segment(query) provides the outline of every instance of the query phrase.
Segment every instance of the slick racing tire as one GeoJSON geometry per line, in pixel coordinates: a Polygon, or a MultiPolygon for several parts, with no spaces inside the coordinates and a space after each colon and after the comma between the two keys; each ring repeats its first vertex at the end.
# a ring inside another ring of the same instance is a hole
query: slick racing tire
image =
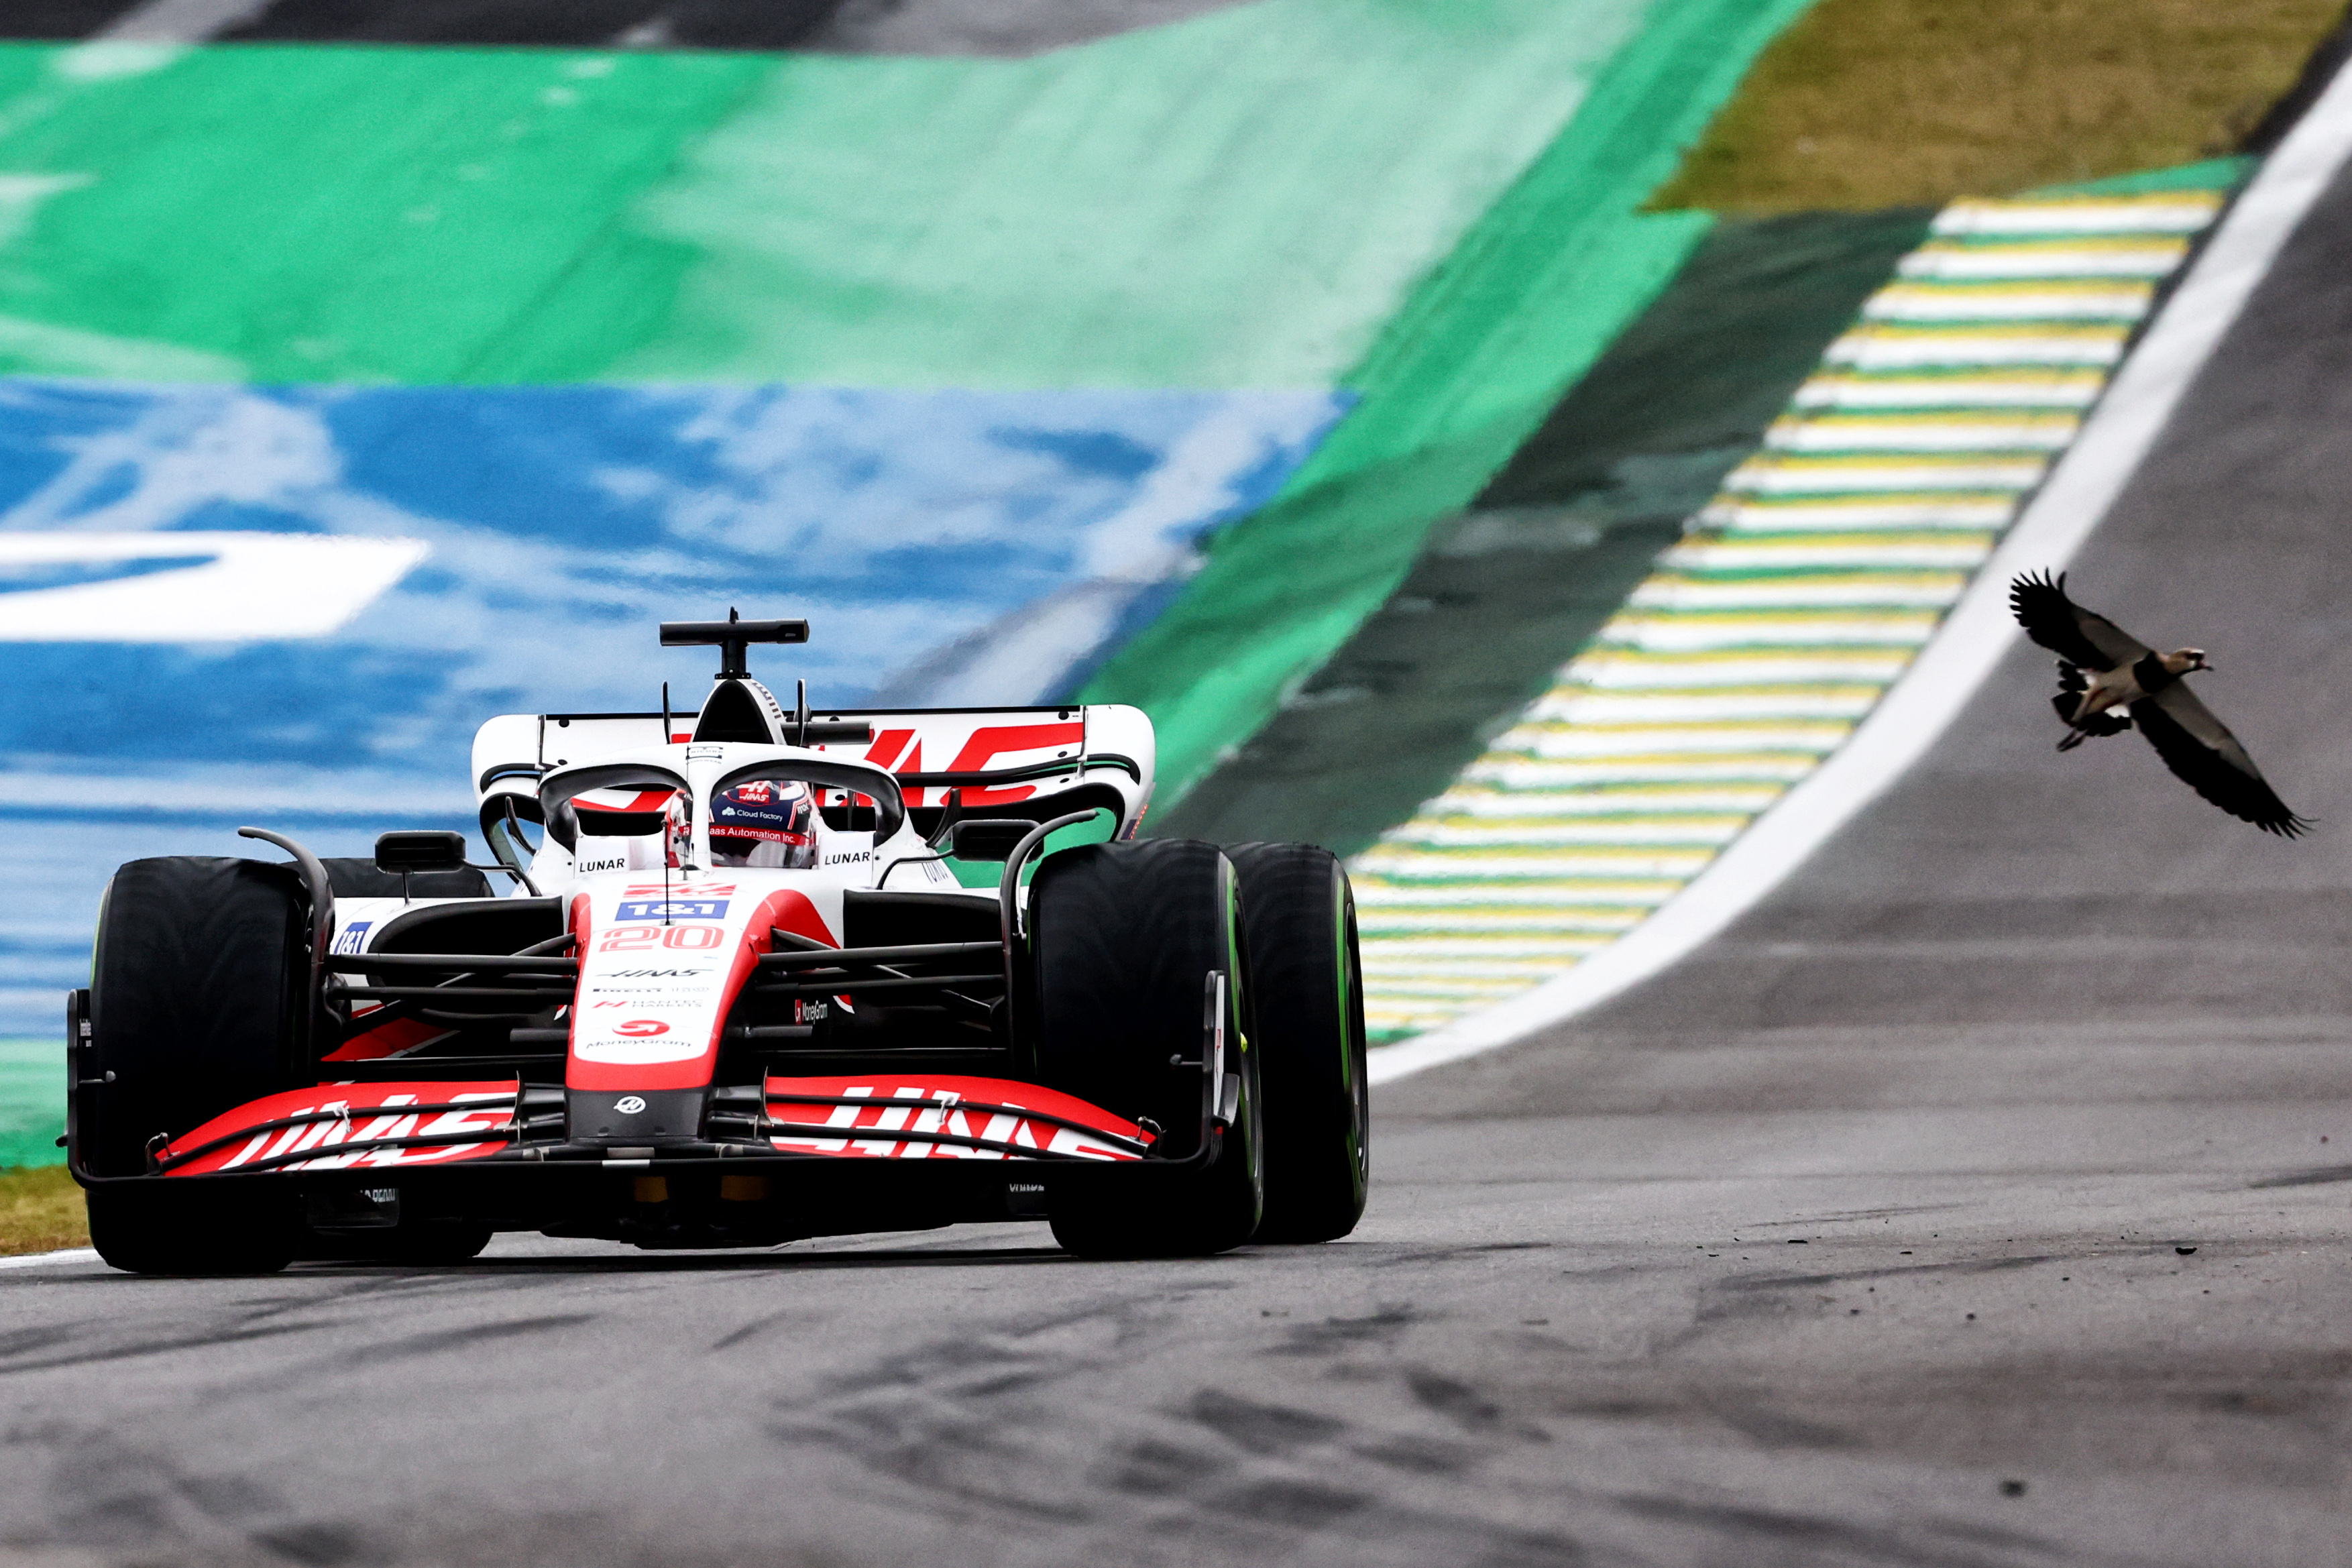
{"type": "Polygon", "coordinates": [[[1361,1217],[1367,1200],[1370,1134],[1366,1072],[1366,1035],[1354,905],[1347,873],[1331,852],[1312,845],[1253,843],[1226,847],[1239,878],[1253,995],[1265,1145],[1265,1205],[1257,1241],[1313,1244],[1348,1235],[1361,1217]]]}
{"type": "Polygon", "coordinates": [[[167,1186],[162,1182],[111,1184],[89,1189],[86,1195],[92,1245],[105,1262],[117,1269],[138,1274],[209,1276],[267,1274],[283,1269],[293,1258],[296,1232],[294,1210],[283,1193],[238,1183],[238,1190],[221,1192],[200,1178],[167,1186]]]}
{"type": "MultiPolygon", "coordinates": [[[[299,1061],[306,982],[306,899],[293,868],[241,858],[182,857],[135,860],[119,868],[101,902],[89,1002],[90,1037],[76,1094],[76,1152],[83,1173],[97,1178],[143,1177],[148,1142],[156,1133],[184,1133],[223,1111],[309,1079],[299,1061]]],[[[252,1272],[283,1268],[291,1251],[292,1208],[269,1189],[195,1178],[157,1178],[91,1188],[88,1200],[95,1246],[110,1265],[139,1272],[252,1272]]]]}
{"type": "Polygon", "coordinates": [[[1256,1058],[1248,1042],[1250,994],[1234,868],[1212,844],[1173,840],[1109,843],[1072,848],[1046,858],[1034,879],[1029,907],[1034,963],[1038,1060],[1042,1082],[1131,1120],[1148,1120],[1160,1130],[1155,1150],[1178,1160],[1195,1154],[1201,1136],[1205,1000],[1212,973],[1224,974],[1226,1070],[1240,1079],[1235,1119],[1217,1133],[1212,1163],[1180,1178],[1119,1181],[1119,1173],[1055,1195],[1049,1205],[1054,1235],[1066,1249],[1086,1258],[1205,1256],[1244,1245],[1256,1229],[1264,1194],[1256,1058]]]}
{"type": "Polygon", "coordinates": [[[486,1248],[495,1234],[488,1224],[447,1223],[396,1229],[383,1258],[390,1262],[412,1266],[454,1265],[473,1259],[486,1248]]]}
{"type": "Polygon", "coordinates": [[[488,1225],[454,1221],[436,1221],[420,1224],[404,1224],[378,1232],[360,1232],[315,1237],[300,1248],[303,1257],[339,1262],[417,1267],[453,1265],[470,1260],[485,1249],[494,1237],[488,1225]]]}

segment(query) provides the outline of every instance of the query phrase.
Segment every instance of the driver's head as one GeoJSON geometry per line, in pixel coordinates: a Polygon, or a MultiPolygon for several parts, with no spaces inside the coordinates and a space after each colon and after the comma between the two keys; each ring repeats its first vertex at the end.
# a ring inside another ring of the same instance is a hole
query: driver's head
{"type": "Polygon", "coordinates": [[[711,800],[710,847],[715,865],[740,867],[803,868],[816,864],[815,802],[810,787],[803,782],[754,780],[716,795],[711,800]]]}

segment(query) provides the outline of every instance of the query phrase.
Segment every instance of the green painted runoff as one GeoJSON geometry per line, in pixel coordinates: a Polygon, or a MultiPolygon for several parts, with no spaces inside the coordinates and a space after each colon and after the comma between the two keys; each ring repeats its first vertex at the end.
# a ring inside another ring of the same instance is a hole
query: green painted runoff
{"type": "Polygon", "coordinates": [[[61,1037],[42,1038],[0,1038],[0,1168],[61,1163],[66,1156],[55,1141],[63,1131],[66,1085],[64,1041],[61,1037]]]}
{"type": "Polygon", "coordinates": [[[666,331],[622,364],[623,373],[665,378],[717,374],[910,383],[1244,386],[1329,385],[1371,353],[1384,322],[1579,110],[1598,73],[1641,29],[1644,0],[1269,0],[1024,61],[792,58],[764,78],[746,108],[691,152],[678,177],[646,205],[641,222],[702,254],[666,331]],[[775,198],[747,211],[749,193],[775,198]]]}
{"type": "Polygon", "coordinates": [[[453,384],[656,379],[930,385],[1328,386],[1367,356],[1397,308],[1580,110],[1596,76],[1643,26],[1644,0],[1270,0],[1023,60],[252,45],[186,48],[0,46],[0,370],[162,379],[453,384]]]}

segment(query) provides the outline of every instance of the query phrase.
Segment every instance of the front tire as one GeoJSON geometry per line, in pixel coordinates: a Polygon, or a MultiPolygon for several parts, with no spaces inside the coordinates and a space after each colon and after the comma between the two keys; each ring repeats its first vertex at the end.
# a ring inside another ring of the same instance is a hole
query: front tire
{"type": "Polygon", "coordinates": [[[158,1180],[91,1188],[85,1193],[93,1247],[109,1266],[127,1272],[153,1275],[227,1276],[274,1273],[286,1268],[294,1255],[294,1216],[284,1194],[267,1188],[229,1193],[205,1190],[200,1178],[167,1186],[158,1180]]]}
{"type": "Polygon", "coordinates": [[[292,1208],[273,1187],[196,1178],[146,1178],[146,1147],[156,1133],[181,1133],[224,1111],[303,1081],[301,1013],[307,997],[307,900],[291,868],[244,858],[175,857],[132,861],[120,868],[102,900],[90,988],[90,1042],[80,1055],[89,1083],[76,1087],[76,1163],[89,1178],[145,1178],[92,1185],[86,1194],[94,1245],[109,1265],[137,1273],[267,1273],[284,1267],[292,1252],[292,1208]]]}
{"type": "Polygon", "coordinates": [[[1313,1244],[1352,1232],[1367,1206],[1370,1136],[1361,977],[1352,893],[1344,868],[1331,852],[1312,845],[1255,843],[1227,847],[1239,878],[1255,997],[1265,1142],[1265,1199],[1259,1241],[1313,1244]]]}
{"type": "Polygon", "coordinates": [[[1214,847],[1191,840],[1096,844],[1055,853],[1040,865],[1029,904],[1034,963],[1040,1080],[1129,1120],[1149,1120],[1161,1130],[1157,1149],[1178,1160],[1197,1152],[1201,1124],[1202,1070],[1205,1013],[1211,974],[1224,974],[1226,1070],[1240,1079],[1235,1116],[1213,1136],[1215,1152],[1208,1166],[1175,1179],[1071,1187],[1054,1195],[1050,1215],[1055,1238],[1066,1249],[1085,1258],[1205,1256],[1247,1243],[1257,1226],[1264,1194],[1256,1054],[1251,1044],[1251,994],[1234,868],[1214,847]]]}

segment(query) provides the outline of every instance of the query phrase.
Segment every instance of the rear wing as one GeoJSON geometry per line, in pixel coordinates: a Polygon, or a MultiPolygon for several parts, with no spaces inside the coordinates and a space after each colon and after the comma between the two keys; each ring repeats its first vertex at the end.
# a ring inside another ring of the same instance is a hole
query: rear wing
{"type": "MultiPolygon", "coordinates": [[[[1120,704],[1037,708],[916,710],[832,709],[811,712],[812,725],[866,725],[866,740],[814,742],[809,750],[873,763],[899,777],[908,806],[925,822],[957,792],[961,816],[1038,816],[1048,800],[1066,796],[1069,808],[1099,804],[1118,812],[1118,837],[1131,837],[1148,806],[1153,784],[1156,747],[1151,721],[1140,710],[1120,704]]],[[[538,780],[547,772],[626,750],[688,742],[695,720],[691,711],[667,716],[657,712],[503,715],[485,722],[475,738],[471,765],[484,822],[504,813],[506,796],[536,819],[538,780]]],[[[827,805],[848,804],[839,792],[828,793],[827,805]]]]}

